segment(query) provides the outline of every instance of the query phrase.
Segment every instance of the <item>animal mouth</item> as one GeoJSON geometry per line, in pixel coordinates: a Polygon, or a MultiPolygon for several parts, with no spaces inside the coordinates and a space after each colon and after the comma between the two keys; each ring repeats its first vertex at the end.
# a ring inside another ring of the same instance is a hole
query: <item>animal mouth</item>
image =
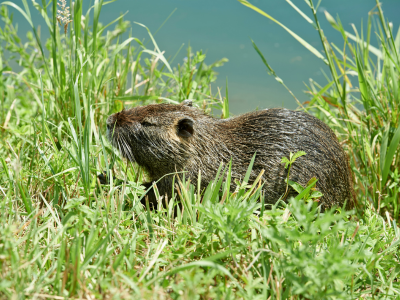
{"type": "Polygon", "coordinates": [[[128,139],[126,135],[119,129],[114,125],[115,126],[109,125],[107,123],[107,137],[110,142],[112,146],[118,149],[122,156],[133,162],[135,162],[136,161],[131,148],[128,142],[128,139]]]}

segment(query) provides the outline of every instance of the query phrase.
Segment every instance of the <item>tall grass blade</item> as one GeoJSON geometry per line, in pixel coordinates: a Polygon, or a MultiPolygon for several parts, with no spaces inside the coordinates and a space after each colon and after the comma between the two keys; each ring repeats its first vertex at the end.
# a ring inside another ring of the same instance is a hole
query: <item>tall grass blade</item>
{"type": "Polygon", "coordinates": [[[400,125],[396,130],[391,141],[387,152],[385,156],[384,165],[382,172],[382,186],[385,186],[390,169],[391,166],[393,161],[396,157],[395,156],[396,151],[398,151],[400,140],[400,125]]]}
{"type": "Polygon", "coordinates": [[[260,9],[246,1],[247,0],[238,0],[240,3],[252,9],[262,15],[266,17],[277,24],[285,30],[291,35],[302,45],[317,57],[324,61],[324,63],[328,64],[328,62],[325,58],[325,57],[321,55],[319,51],[312,46],[299,36],[284,25],[260,9]]]}

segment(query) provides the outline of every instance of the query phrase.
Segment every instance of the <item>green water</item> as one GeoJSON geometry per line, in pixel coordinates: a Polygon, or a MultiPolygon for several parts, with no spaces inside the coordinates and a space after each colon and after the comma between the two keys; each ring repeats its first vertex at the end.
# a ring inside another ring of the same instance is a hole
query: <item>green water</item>
{"type": "MultiPolygon", "coordinates": [[[[146,30],[133,22],[143,23],[154,33],[169,15],[176,9],[172,16],[155,36],[160,49],[165,51],[165,57],[172,57],[184,43],[185,44],[174,63],[182,62],[186,54],[185,48],[190,43],[194,51],[201,49],[207,53],[206,63],[211,63],[223,57],[229,58],[229,62],[218,70],[219,76],[214,89],[219,85],[224,92],[227,77],[229,84],[229,97],[233,114],[253,110],[257,107],[262,108],[278,107],[297,108],[296,103],[287,91],[273,77],[268,74],[258,55],[252,47],[250,39],[254,40],[272,67],[301,102],[309,98],[304,92],[311,77],[321,84],[327,82],[321,70],[329,74],[328,68],[317,58],[302,46],[284,30],[271,21],[234,0],[120,0],[103,7],[100,21],[106,24],[117,18],[122,13],[128,12],[124,18],[132,21],[132,35],[141,39],[148,38],[146,30]]],[[[329,40],[341,48],[343,44],[340,33],[331,28],[324,16],[324,9],[334,16],[338,15],[347,31],[353,32],[351,22],[360,30],[362,18],[366,24],[369,12],[377,3],[373,0],[324,0],[319,6],[318,15],[322,27],[329,40]]],[[[319,50],[323,50],[317,31],[308,23],[284,0],[252,0],[251,2],[291,29],[319,50]]],[[[387,19],[393,22],[393,28],[396,34],[400,23],[400,0],[383,0],[383,10],[387,19]]],[[[19,13],[15,11],[14,22],[19,24],[19,30],[22,38],[30,27],[19,13]]],[[[304,0],[291,0],[311,18],[311,12],[304,0]]],[[[35,24],[45,26],[41,16],[32,10],[35,24]]],[[[89,7],[93,1],[84,0],[85,8],[89,7]]],[[[13,0],[16,4],[22,6],[22,0],[13,0]]],[[[43,39],[47,35],[43,30],[43,39]]]]}

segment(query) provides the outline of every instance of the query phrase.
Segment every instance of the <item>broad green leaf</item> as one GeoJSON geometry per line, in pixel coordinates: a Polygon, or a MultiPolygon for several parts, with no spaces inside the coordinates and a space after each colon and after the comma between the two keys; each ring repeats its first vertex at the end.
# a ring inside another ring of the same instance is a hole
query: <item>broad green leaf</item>
{"type": "Polygon", "coordinates": [[[290,162],[287,157],[283,157],[282,156],[281,163],[285,163],[285,169],[287,169],[287,168],[290,163],[290,162]]]}
{"type": "Polygon", "coordinates": [[[299,151],[295,153],[291,159],[292,162],[295,162],[297,158],[298,158],[302,156],[306,155],[306,152],[302,151],[299,151]]]}
{"type": "Polygon", "coordinates": [[[305,188],[298,183],[291,180],[289,180],[288,183],[296,192],[300,194],[305,188]]]}

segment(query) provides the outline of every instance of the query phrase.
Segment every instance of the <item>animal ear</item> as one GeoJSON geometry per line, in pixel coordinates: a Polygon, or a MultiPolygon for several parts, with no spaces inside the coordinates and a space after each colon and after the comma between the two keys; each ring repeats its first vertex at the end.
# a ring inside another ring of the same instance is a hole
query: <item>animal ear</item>
{"type": "Polygon", "coordinates": [[[179,136],[187,138],[192,136],[194,132],[193,125],[194,123],[192,119],[187,117],[185,117],[178,121],[177,128],[178,126],[178,134],[179,136]]]}
{"type": "Polygon", "coordinates": [[[193,103],[191,99],[187,99],[180,103],[181,106],[187,106],[192,107],[193,105],[193,103]]]}

